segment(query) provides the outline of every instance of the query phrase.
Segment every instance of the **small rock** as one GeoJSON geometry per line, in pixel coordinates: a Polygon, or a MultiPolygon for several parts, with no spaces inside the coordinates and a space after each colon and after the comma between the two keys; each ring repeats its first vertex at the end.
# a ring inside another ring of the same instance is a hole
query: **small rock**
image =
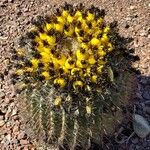
{"type": "Polygon", "coordinates": [[[129,150],[133,150],[134,149],[134,145],[132,144],[131,143],[128,149],[129,150]]]}
{"type": "Polygon", "coordinates": [[[17,139],[13,139],[12,142],[13,144],[17,144],[18,142],[18,140],[17,139]]]}
{"type": "Polygon", "coordinates": [[[136,138],[132,140],[132,143],[137,144],[139,142],[138,139],[139,138],[136,138]]]}
{"type": "Polygon", "coordinates": [[[29,142],[28,140],[20,140],[20,144],[22,145],[26,145],[30,143],[29,142]]]}
{"type": "Polygon", "coordinates": [[[17,111],[17,107],[15,107],[12,111],[12,115],[10,116],[12,116],[16,115],[18,110],[17,111]]]}
{"type": "Polygon", "coordinates": [[[11,135],[9,133],[6,137],[7,140],[10,144],[11,140],[11,135]]]}
{"type": "Polygon", "coordinates": [[[139,81],[143,84],[146,85],[148,81],[146,78],[143,78],[139,81]]]}
{"type": "Polygon", "coordinates": [[[147,36],[147,34],[146,30],[141,30],[140,32],[140,36],[147,36]]]}
{"type": "Polygon", "coordinates": [[[13,3],[14,0],[8,0],[9,3],[13,3]]]}
{"type": "Polygon", "coordinates": [[[0,98],[4,99],[5,98],[5,94],[4,91],[0,90],[0,98]]]}
{"type": "Polygon", "coordinates": [[[0,127],[2,127],[5,123],[5,121],[4,120],[0,120],[0,127]]]}
{"type": "Polygon", "coordinates": [[[140,150],[140,146],[138,145],[136,145],[135,148],[136,150],[140,150]]]}
{"type": "Polygon", "coordinates": [[[135,6],[132,5],[132,7],[131,5],[129,9],[133,10],[134,8],[135,10],[135,6]]]}
{"type": "Polygon", "coordinates": [[[142,36],[138,38],[138,45],[141,47],[143,47],[145,43],[146,39],[146,37],[142,37],[142,36]]]}
{"type": "Polygon", "coordinates": [[[19,127],[18,126],[14,126],[13,130],[13,134],[14,133],[19,131],[19,127]]]}
{"type": "Polygon", "coordinates": [[[145,118],[140,115],[136,114],[134,114],[133,117],[133,127],[134,131],[139,137],[144,138],[150,133],[150,127],[149,123],[145,118]]]}
{"type": "Polygon", "coordinates": [[[23,132],[20,132],[17,138],[19,140],[23,139],[25,136],[25,132],[21,131],[23,132]]]}
{"type": "Polygon", "coordinates": [[[144,90],[143,97],[144,98],[148,100],[150,100],[150,92],[146,90],[145,92],[144,90]]]}
{"type": "Polygon", "coordinates": [[[127,21],[126,20],[123,24],[124,28],[128,29],[130,27],[127,21]]]}

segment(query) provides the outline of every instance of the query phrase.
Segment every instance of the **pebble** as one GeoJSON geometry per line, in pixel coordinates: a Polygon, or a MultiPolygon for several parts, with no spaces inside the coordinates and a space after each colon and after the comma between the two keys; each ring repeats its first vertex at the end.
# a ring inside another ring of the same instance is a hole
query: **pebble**
{"type": "Polygon", "coordinates": [[[0,90],[0,98],[3,99],[5,98],[5,94],[3,90],[0,90]]]}
{"type": "Polygon", "coordinates": [[[150,125],[148,121],[142,116],[137,114],[133,114],[133,127],[134,131],[139,137],[144,138],[150,133],[150,125]]]}
{"type": "Polygon", "coordinates": [[[16,115],[18,111],[16,106],[12,111],[11,116],[12,116],[16,115]]]}
{"type": "Polygon", "coordinates": [[[18,135],[17,139],[20,140],[24,138],[25,136],[25,132],[21,131],[18,135]]]}
{"type": "Polygon", "coordinates": [[[133,150],[134,148],[134,144],[130,144],[128,150],[133,150]]]}
{"type": "Polygon", "coordinates": [[[131,11],[132,10],[136,8],[136,7],[132,5],[133,6],[130,6],[131,11]]]}
{"type": "Polygon", "coordinates": [[[132,143],[137,144],[139,142],[138,138],[134,138],[132,141],[132,143]]]}
{"type": "Polygon", "coordinates": [[[18,126],[14,126],[13,129],[13,133],[18,132],[19,131],[19,127],[18,126]]]}
{"type": "Polygon", "coordinates": [[[2,127],[5,123],[5,121],[4,120],[0,120],[0,127],[2,127]]]}
{"type": "Polygon", "coordinates": [[[7,134],[9,135],[6,135],[6,138],[9,144],[11,141],[11,134],[7,134]]]}
{"type": "Polygon", "coordinates": [[[140,36],[147,36],[148,34],[146,30],[141,30],[140,32],[140,36]]]}
{"type": "Polygon", "coordinates": [[[150,91],[146,90],[145,90],[142,96],[143,96],[143,98],[147,99],[145,100],[150,100],[150,91]]]}
{"type": "Polygon", "coordinates": [[[26,145],[30,143],[28,142],[30,141],[21,139],[20,142],[21,145],[26,145]]]}

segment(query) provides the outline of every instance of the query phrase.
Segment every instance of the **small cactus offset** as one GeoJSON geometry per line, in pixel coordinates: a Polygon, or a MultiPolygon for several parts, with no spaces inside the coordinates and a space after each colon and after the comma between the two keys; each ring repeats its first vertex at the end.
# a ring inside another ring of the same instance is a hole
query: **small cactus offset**
{"type": "Polygon", "coordinates": [[[92,140],[100,144],[103,135],[113,132],[114,126],[122,119],[121,107],[127,104],[133,94],[134,84],[134,74],[131,69],[132,58],[137,59],[136,57],[130,54],[132,50],[127,50],[123,44],[123,38],[119,38],[112,24],[109,27],[104,20],[105,12],[96,7],[85,8],[82,4],[75,6],[65,3],[65,5],[57,9],[55,13],[44,17],[39,16],[33,23],[34,27],[29,30],[19,41],[19,46],[15,51],[13,56],[15,72],[12,76],[12,80],[16,87],[19,96],[19,100],[23,107],[21,108],[24,112],[24,119],[28,120],[29,128],[35,136],[39,145],[46,149],[46,147],[57,148],[62,147],[61,148],[73,150],[78,146],[82,147],[82,149],[89,149],[92,140]],[[118,45],[118,40],[120,40],[118,45]]]}

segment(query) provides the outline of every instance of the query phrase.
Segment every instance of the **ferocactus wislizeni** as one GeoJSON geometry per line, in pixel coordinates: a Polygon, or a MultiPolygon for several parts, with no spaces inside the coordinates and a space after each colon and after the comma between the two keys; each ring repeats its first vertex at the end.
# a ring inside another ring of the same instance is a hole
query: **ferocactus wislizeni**
{"type": "Polygon", "coordinates": [[[130,55],[128,50],[119,48],[116,43],[116,34],[111,30],[111,26],[107,25],[104,19],[105,11],[93,6],[87,9],[81,4],[74,7],[72,5],[65,3],[65,5],[57,9],[55,13],[44,17],[39,16],[36,21],[33,21],[34,27],[29,30],[20,40],[19,45],[13,56],[15,64],[15,72],[12,77],[18,93],[20,102],[24,107],[21,108],[26,112],[24,116],[26,120],[29,120],[30,128],[38,141],[38,144],[44,147],[50,146],[55,148],[68,146],[68,149],[75,149],[75,147],[79,145],[85,149],[89,149],[92,140],[98,143],[100,142],[103,135],[113,131],[115,124],[122,118],[120,107],[126,104],[132,94],[132,83],[133,75],[128,70],[130,63],[126,57],[130,55]]]}

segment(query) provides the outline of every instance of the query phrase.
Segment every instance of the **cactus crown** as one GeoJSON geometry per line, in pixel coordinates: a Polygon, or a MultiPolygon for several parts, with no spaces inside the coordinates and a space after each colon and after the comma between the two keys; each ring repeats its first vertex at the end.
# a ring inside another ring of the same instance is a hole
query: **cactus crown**
{"type": "Polygon", "coordinates": [[[15,71],[12,82],[16,84],[18,92],[21,92],[23,96],[21,103],[25,102],[25,106],[22,108],[28,110],[24,117],[29,119],[31,123],[36,136],[47,144],[51,143],[56,146],[67,144],[70,149],[74,149],[76,145],[83,145],[83,148],[88,147],[90,139],[98,140],[103,133],[107,130],[111,130],[115,120],[120,120],[121,116],[120,108],[119,107],[128,101],[133,89],[130,81],[134,78],[128,70],[132,61],[128,61],[131,57],[130,52],[126,48],[122,48],[123,38],[118,37],[118,35],[113,29],[113,24],[110,26],[106,25],[104,20],[105,12],[92,5],[88,10],[81,4],[74,7],[66,2],[64,6],[57,9],[55,13],[49,16],[42,17],[40,16],[35,20],[33,21],[34,27],[27,32],[25,36],[21,37],[19,44],[20,46],[15,52],[12,58],[15,60],[15,71]],[[118,39],[121,44],[116,43],[118,39]]]}
{"type": "MultiPolygon", "coordinates": [[[[97,8],[93,7],[87,10],[81,5],[75,8],[67,3],[65,6],[57,10],[55,14],[51,16],[42,17],[38,17],[38,21],[34,21],[35,28],[34,26],[26,35],[30,46],[29,48],[22,48],[22,47],[17,50],[17,54],[21,56],[25,56],[24,60],[18,65],[23,65],[18,69],[16,71],[16,75],[23,75],[28,74],[29,81],[35,78],[36,82],[41,81],[49,81],[56,86],[62,88],[68,87],[75,89],[81,88],[87,84],[97,84],[102,73],[104,67],[107,62],[107,55],[112,52],[113,48],[109,35],[110,27],[104,23],[104,13],[97,8]]],[[[21,45],[25,43],[21,38],[21,45]]]]}

